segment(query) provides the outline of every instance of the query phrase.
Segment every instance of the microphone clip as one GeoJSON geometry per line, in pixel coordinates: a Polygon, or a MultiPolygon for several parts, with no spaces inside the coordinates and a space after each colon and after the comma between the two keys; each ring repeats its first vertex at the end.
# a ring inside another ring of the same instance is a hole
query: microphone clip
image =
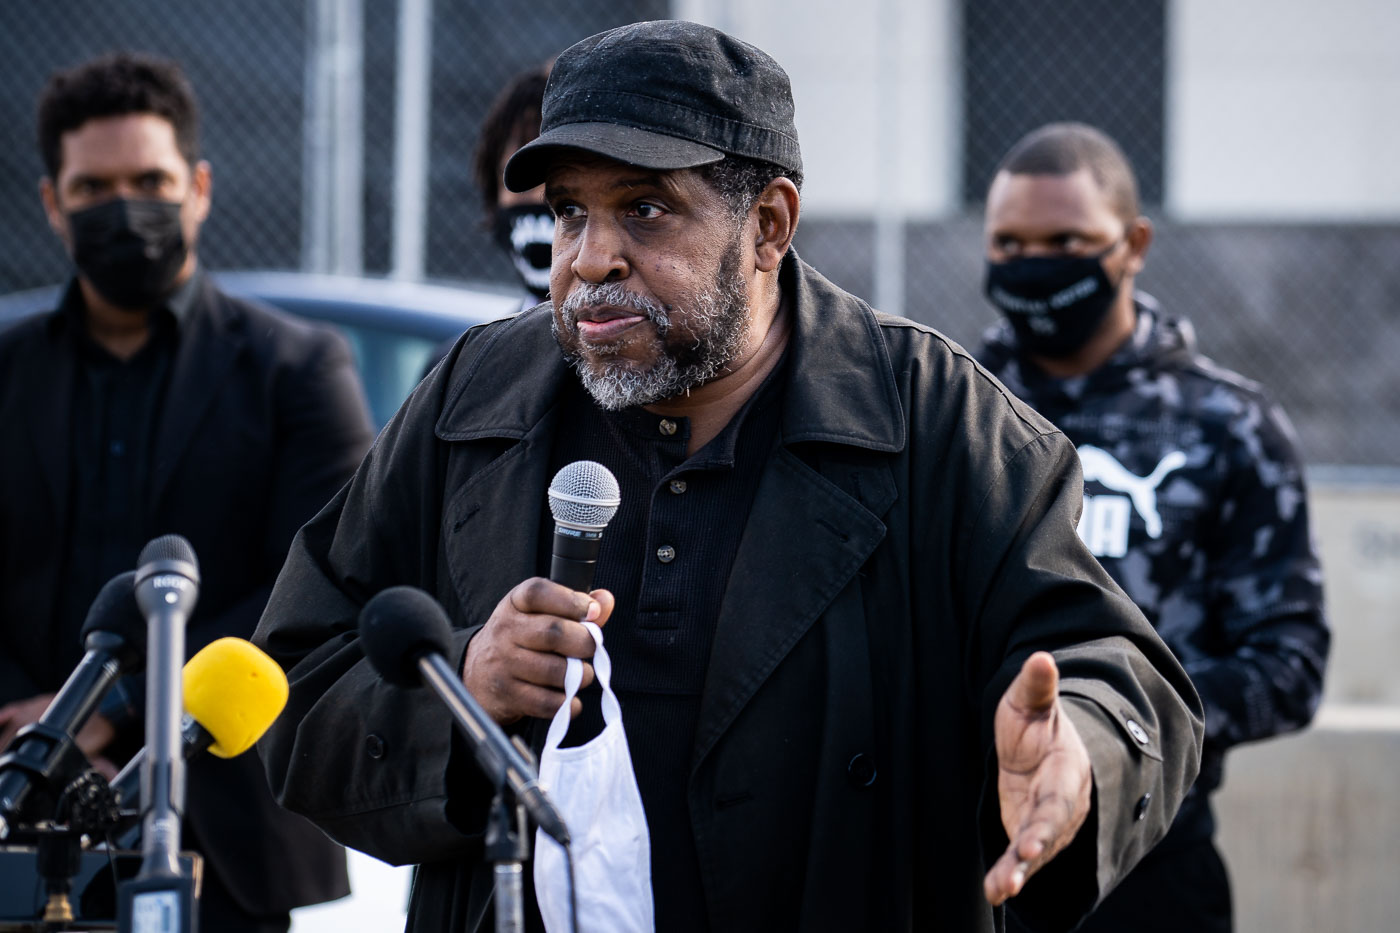
{"type": "Polygon", "coordinates": [[[0,757],[0,775],[18,772],[30,778],[24,788],[28,792],[12,797],[6,793],[0,801],[0,839],[10,839],[18,827],[34,822],[33,813],[50,814],[59,792],[90,768],[88,761],[69,733],[51,724],[34,722],[21,729],[12,743],[11,750],[0,757]]]}

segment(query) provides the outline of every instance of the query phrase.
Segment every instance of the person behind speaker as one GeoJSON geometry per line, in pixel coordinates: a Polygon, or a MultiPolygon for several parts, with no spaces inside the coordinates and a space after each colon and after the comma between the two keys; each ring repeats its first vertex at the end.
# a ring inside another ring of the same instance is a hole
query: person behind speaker
{"type": "MultiPolygon", "coordinates": [[[[202,567],[201,595],[185,636],[190,654],[222,635],[251,636],[295,529],[319,509],[349,477],[372,438],[366,403],[346,343],[333,333],[222,293],[201,268],[196,251],[212,204],[213,168],[199,156],[197,106],[191,86],[177,63],[143,55],[116,53],[53,74],[39,99],[38,134],[44,172],[38,188],[50,225],[76,267],[56,310],[18,322],[0,338],[0,622],[0,742],[37,717],[79,656],[78,626],[102,582],[133,565],[146,541],[176,532],[191,541],[202,567]]],[[[254,755],[226,761],[206,756],[189,763],[185,845],[205,856],[201,930],[287,930],[291,908],[343,896],[348,889],[343,852],[306,821],[277,807],[254,755]]],[[[98,759],[140,747],[144,679],[135,676],[119,683],[78,738],[83,751],[98,759]]]]}
{"type": "Polygon", "coordinates": [[[978,358],[1013,391],[1054,423],[1078,446],[1086,481],[1080,536],[1181,660],[1206,706],[1206,730],[1201,770],[1168,834],[1080,929],[1087,931],[1219,931],[1233,928],[1227,871],[1212,841],[1215,825],[1209,797],[1223,781],[1225,751],[1233,746],[1301,729],[1310,721],[1320,702],[1329,643],[1318,560],[1312,544],[1303,470],[1292,425],[1264,388],[1201,355],[1190,322],[1133,288],[1153,240],[1153,226],[1140,212],[1133,168],[1117,144],[1101,131],[1083,124],[1057,123],[1041,127],[1019,140],[1002,160],[988,191],[985,224],[988,295],[1004,318],[987,336],[978,358]]]}

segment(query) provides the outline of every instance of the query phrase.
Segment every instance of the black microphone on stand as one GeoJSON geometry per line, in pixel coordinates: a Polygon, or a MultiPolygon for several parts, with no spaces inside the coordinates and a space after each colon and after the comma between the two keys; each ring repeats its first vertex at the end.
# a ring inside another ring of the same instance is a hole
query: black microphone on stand
{"type": "Polygon", "coordinates": [[[0,757],[0,839],[8,838],[15,825],[22,821],[35,793],[53,793],[86,767],[86,761],[71,737],[79,731],[116,680],[124,674],[139,670],[146,659],[146,627],[133,595],[135,572],[128,571],[111,579],[102,587],[90,608],[82,629],[85,655],[38,721],[19,732],[12,746],[14,750],[0,757]]]}
{"type": "Polygon", "coordinates": [[[467,690],[445,656],[450,649],[451,626],[441,605],[425,591],[410,586],[397,586],[379,592],[364,605],[359,618],[359,635],[363,651],[382,678],[391,683],[409,688],[429,684],[448,707],[466,737],[482,771],[498,786],[507,786],[545,832],[565,844],[570,837],[562,819],[537,784],[537,772],[467,690]]]}
{"type": "Polygon", "coordinates": [[[474,698],[444,656],[450,648],[451,626],[443,608],[430,594],[414,587],[396,586],[377,593],[362,609],[359,621],[360,642],[367,657],[385,681],[410,688],[427,682],[450,710],[483,772],[497,789],[487,829],[484,854],[494,864],[496,929],[500,933],[523,931],[522,864],[529,852],[522,806],[542,829],[570,852],[570,836],[563,819],[538,784],[538,772],[474,698]],[[503,792],[509,787],[517,806],[507,808],[503,792]]]}
{"type": "Polygon", "coordinates": [[[139,555],[135,581],[136,599],[149,624],[146,709],[147,757],[141,771],[142,803],[142,865],[135,879],[119,886],[119,929],[143,933],[148,930],[188,933],[196,927],[194,879],[182,873],[178,859],[182,813],[185,799],[185,767],[181,748],[182,688],[186,623],[198,599],[199,577],[198,561],[190,544],[180,535],[167,535],[149,542],[139,555]]]}
{"type": "Polygon", "coordinates": [[[558,471],[548,489],[549,507],[555,520],[550,579],[577,591],[591,591],[595,567],[605,527],[615,514],[620,504],[620,488],[614,475],[603,465],[594,461],[583,460],[570,463],[558,471]]]}

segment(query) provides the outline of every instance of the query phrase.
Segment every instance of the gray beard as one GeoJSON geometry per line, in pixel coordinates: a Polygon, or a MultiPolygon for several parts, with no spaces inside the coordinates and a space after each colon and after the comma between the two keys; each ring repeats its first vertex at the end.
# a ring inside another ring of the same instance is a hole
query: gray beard
{"type": "Polygon", "coordinates": [[[737,237],[723,256],[714,281],[679,309],[630,292],[622,282],[600,284],[580,283],[562,303],[559,309],[567,335],[561,333],[558,318],[554,321],[554,334],[570,364],[575,368],[586,391],[605,410],[619,410],[679,397],[715,378],[737,356],[749,333],[749,308],[746,284],[738,268],[740,256],[737,237]],[[585,358],[577,329],[577,313],[597,303],[628,308],[643,313],[654,325],[662,352],[649,368],[643,369],[616,354],[622,342],[590,348],[597,356],[585,358]],[[673,315],[683,322],[686,331],[678,333],[672,321],[673,315]]]}

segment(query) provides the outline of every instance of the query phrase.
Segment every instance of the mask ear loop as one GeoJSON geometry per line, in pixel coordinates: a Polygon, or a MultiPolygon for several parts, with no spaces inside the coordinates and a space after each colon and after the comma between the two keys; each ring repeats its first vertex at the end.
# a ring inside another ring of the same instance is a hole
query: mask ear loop
{"type": "MultiPolygon", "coordinates": [[[[593,662],[596,677],[602,689],[601,705],[605,727],[621,720],[620,703],[610,685],[611,667],[610,657],[603,645],[603,637],[600,629],[595,623],[584,621],[583,624],[595,641],[595,651],[593,662]]],[[[544,747],[545,751],[556,751],[566,735],[571,718],[570,707],[581,685],[582,661],[576,658],[568,658],[566,664],[564,700],[552,719],[548,730],[544,747]]]]}
{"type": "Polygon", "coordinates": [[[593,662],[597,679],[602,689],[602,699],[601,704],[605,726],[609,726],[621,720],[620,703],[610,685],[611,671],[610,657],[603,645],[603,637],[600,629],[595,623],[586,621],[582,623],[593,637],[596,645],[593,662]]]}
{"type": "MultiPolygon", "coordinates": [[[[1091,257],[1098,263],[1103,270],[1105,279],[1108,279],[1108,271],[1104,264],[1104,260],[1121,246],[1128,243],[1128,234],[1126,230],[1123,234],[1105,249],[1091,257]]],[[[1115,282],[1108,280],[1115,298],[1121,290],[1126,276],[1126,267],[1120,272],[1119,279],[1115,282]]]]}
{"type": "Polygon", "coordinates": [[[581,683],[582,673],[582,662],[576,658],[567,658],[564,689],[565,693],[564,700],[552,719],[548,730],[543,752],[556,751],[567,732],[571,717],[570,713],[572,701],[576,696],[581,683]]]}

